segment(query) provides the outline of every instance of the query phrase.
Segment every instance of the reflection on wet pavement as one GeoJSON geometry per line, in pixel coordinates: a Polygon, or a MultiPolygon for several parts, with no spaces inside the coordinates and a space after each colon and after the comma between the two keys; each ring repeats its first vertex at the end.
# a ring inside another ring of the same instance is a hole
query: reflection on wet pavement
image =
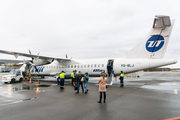
{"type": "Polygon", "coordinates": [[[43,87],[49,87],[52,85],[46,85],[40,84],[42,85],[37,84],[33,85],[25,84],[20,85],[22,86],[18,86],[12,87],[12,84],[9,88],[8,91],[14,91],[12,92],[17,91],[31,90],[35,90],[37,92],[35,93],[44,92],[46,91],[40,88],[43,87]]]}
{"type": "Polygon", "coordinates": [[[1,97],[2,96],[7,96],[5,97],[10,98],[12,97],[12,94],[16,93],[14,92],[25,91],[35,91],[35,93],[45,92],[46,91],[42,88],[46,87],[50,87],[52,85],[44,84],[40,84],[42,85],[36,84],[23,84],[17,85],[9,84],[7,85],[2,88],[0,88],[4,90],[0,92],[1,97]]]}
{"type": "Polygon", "coordinates": [[[46,91],[42,88],[46,87],[50,87],[52,85],[44,84],[31,84],[27,83],[25,84],[21,83],[23,84],[7,84],[1,88],[1,90],[0,94],[1,98],[3,98],[4,96],[5,99],[1,99],[0,104],[0,106],[3,106],[17,103],[26,101],[31,100],[37,99],[38,97],[34,94],[36,96],[32,97],[28,97],[24,95],[23,96],[20,92],[20,94],[17,92],[26,91],[32,91],[34,93],[41,93],[46,91]]]}

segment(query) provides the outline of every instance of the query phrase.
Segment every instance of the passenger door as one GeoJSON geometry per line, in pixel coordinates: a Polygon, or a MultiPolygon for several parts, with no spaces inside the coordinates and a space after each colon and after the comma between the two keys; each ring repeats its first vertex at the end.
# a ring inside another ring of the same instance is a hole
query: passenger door
{"type": "Polygon", "coordinates": [[[112,85],[113,84],[114,74],[113,67],[114,59],[109,59],[107,63],[107,83],[108,85],[112,85]]]}

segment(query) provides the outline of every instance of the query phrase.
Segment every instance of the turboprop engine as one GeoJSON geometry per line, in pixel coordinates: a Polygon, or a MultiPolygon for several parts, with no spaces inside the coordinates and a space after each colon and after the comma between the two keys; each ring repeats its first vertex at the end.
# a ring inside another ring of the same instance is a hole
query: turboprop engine
{"type": "Polygon", "coordinates": [[[38,60],[35,59],[30,62],[35,66],[39,66],[43,65],[50,64],[55,60],[53,59],[36,59],[38,60]]]}

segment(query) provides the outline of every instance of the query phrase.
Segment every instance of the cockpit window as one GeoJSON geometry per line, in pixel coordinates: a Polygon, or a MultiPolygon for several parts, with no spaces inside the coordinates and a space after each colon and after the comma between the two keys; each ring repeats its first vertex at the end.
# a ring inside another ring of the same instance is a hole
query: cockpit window
{"type": "Polygon", "coordinates": [[[11,70],[9,74],[14,75],[12,74],[16,74],[16,71],[15,70],[11,70]]]}
{"type": "Polygon", "coordinates": [[[20,75],[20,71],[17,71],[16,75],[20,75]]]}
{"type": "Polygon", "coordinates": [[[9,74],[13,75],[18,74],[16,75],[20,75],[21,72],[18,70],[11,70],[9,74]]]}

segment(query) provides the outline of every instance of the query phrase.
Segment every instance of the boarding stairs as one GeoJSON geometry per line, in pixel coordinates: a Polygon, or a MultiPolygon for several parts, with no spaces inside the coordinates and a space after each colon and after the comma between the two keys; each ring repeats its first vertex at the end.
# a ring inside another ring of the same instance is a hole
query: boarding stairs
{"type": "Polygon", "coordinates": [[[114,80],[114,76],[113,71],[110,76],[109,78],[107,75],[107,85],[112,85],[114,80]]]}

